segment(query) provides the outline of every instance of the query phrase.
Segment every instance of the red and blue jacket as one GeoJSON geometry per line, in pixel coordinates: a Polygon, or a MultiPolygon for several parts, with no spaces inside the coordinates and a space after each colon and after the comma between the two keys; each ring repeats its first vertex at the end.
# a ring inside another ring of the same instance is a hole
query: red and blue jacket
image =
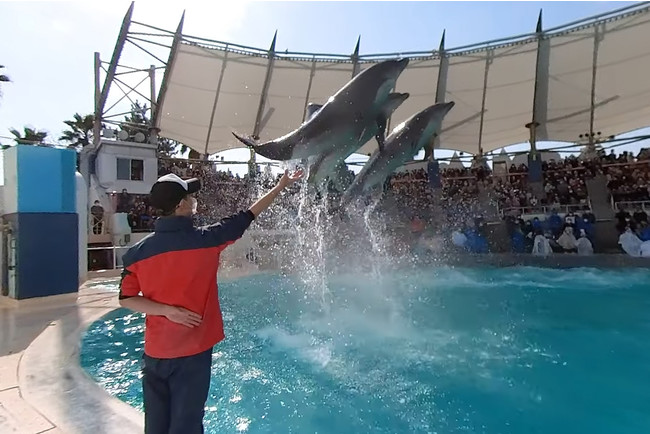
{"type": "Polygon", "coordinates": [[[130,248],[123,256],[124,268],[120,285],[120,299],[141,295],[156,302],[184,308],[202,315],[202,320],[199,326],[191,328],[173,322],[162,316],[146,315],[144,353],[153,358],[173,358],[194,355],[209,349],[224,338],[223,321],[218,297],[217,274],[220,256],[223,249],[240,238],[253,221],[255,215],[250,211],[243,211],[216,224],[202,227],[194,227],[192,218],[179,216],[163,217],[156,221],[154,232],[130,248]]]}

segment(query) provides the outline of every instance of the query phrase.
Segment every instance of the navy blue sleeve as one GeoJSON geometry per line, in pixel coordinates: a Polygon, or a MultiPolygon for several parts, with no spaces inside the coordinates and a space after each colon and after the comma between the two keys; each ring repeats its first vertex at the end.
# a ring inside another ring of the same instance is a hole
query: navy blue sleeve
{"type": "Polygon", "coordinates": [[[249,210],[245,211],[242,211],[232,216],[223,219],[219,223],[198,228],[201,232],[203,237],[208,239],[211,246],[218,246],[231,243],[242,237],[244,233],[248,228],[254,219],[253,213],[249,210]]]}

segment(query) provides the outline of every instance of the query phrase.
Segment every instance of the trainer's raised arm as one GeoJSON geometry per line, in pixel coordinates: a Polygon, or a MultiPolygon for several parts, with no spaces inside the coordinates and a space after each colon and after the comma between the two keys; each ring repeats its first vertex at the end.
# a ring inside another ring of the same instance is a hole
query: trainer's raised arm
{"type": "Polygon", "coordinates": [[[263,211],[267,209],[283,189],[302,178],[303,174],[303,169],[299,169],[290,174],[286,169],[284,174],[273,189],[272,189],[253,204],[249,209],[255,217],[259,216],[263,211]]]}

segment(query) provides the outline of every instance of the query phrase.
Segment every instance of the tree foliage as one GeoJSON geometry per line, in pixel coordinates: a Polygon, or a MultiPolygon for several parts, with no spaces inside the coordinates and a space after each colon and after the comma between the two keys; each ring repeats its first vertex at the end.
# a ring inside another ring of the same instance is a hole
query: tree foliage
{"type": "Polygon", "coordinates": [[[70,128],[64,131],[58,140],[68,142],[70,148],[79,149],[92,144],[93,136],[94,121],[95,119],[94,114],[89,114],[82,117],[79,113],[75,113],[72,120],[67,120],[63,122],[70,128]]]}
{"type": "Polygon", "coordinates": [[[44,131],[40,131],[36,129],[31,127],[25,126],[22,132],[14,128],[10,129],[10,133],[14,136],[14,140],[16,144],[37,145],[44,145],[47,137],[48,133],[44,131]]]}

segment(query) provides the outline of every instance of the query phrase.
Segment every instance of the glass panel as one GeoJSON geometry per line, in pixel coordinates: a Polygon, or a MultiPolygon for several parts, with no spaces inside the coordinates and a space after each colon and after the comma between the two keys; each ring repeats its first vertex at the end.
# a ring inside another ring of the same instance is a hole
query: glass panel
{"type": "Polygon", "coordinates": [[[144,165],[144,161],[142,160],[136,159],[132,159],[131,162],[131,180],[136,181],[142,181],[143,179],[144,165]]]}
{"type": "Polygon", "coordinates": [[[117,159],[117,179],[120,180],[130,180],[130,159],[118,158],[117,159]]]}

